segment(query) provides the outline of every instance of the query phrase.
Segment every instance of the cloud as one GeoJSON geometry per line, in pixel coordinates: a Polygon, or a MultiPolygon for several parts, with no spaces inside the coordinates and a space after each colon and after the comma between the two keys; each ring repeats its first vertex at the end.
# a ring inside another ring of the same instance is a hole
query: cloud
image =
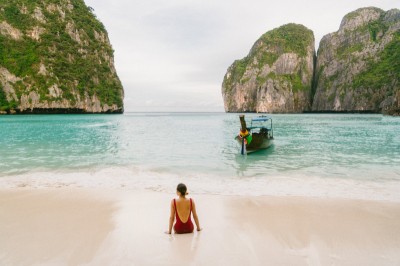
{"type": "Polygon", "coordinates": [[[186,4],[181,6],[177,6],[160,9],[153,13],[143,17],[141,21],[142,29],[148,33],[150,38],[151,38],[168,48],[179,52],[188,51],[192,52],[207,45],[209,42],[218,37],[217,34],[223,23],[214,15],[215,11],[206,7],[207,8],[197,8],[186,4]]]}

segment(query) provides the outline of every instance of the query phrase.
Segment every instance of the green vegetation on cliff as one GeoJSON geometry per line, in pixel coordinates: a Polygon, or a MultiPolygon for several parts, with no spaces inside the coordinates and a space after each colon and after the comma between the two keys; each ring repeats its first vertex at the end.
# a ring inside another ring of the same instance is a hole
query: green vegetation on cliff
{"type": "Polygon", "coordinates": [[[353,86],[355,88],[363,87],[364,88],[380,88],[389,85],[390,90],[394,88],[390,86],[390,82],[396,82],[400,83],[400,31],[393,35],[393,39],[390,43],[386,45],[384,50],[378,55],[379,60],[377,62],[373,61],[369,61],[366,69],[361,73],[354,77],[353,86]]]}
{"type": "MultiPolygon", "coordinates": [[[[113,51],[109,43],[106,30],[102,24],[93,13],[93,9],[86,6],[83,0],[44,0],[40,1],[26,0],[0,0],[0,21],[20,37],[13,37],[3,29],[0,35],[0,68],[5,68],[13,75],[21,79],[20,84],[12,84],[14,90],[17,97],[15,101],[18,105],[23,94],[27,95],[31,91],[35,91],[39,96],[41,102],[46,101],[50,103],[54,101],[68,100],[70,108],[87,97],[96,96],[102,105],[117,105],[119,110],[123,110],[123,88],[113,66],[113,51]],[[56,84],[62,93],[56,96],[49,94],[49,88],[56,84]]],[[[15,103],[8,102],[3,88],[0,88],[0,109],[6,110],[15,108],[15,103]]]]}
{"type": "MultiPolygon", "coordinates": [[[[239,82],[243,82],[242,78],[245,72],[248,67],[253,67],[260,69],[266,65],[272,66],[274,62],[278,59],[281,54],[288,53],[294,53],[301,57],[305,57],[307,54],[307,48],[314,40],[314,36],[312,31],[302,25],[290,23],[292,24],[287,24],[267,32],[260,37],[253,46],[248,56],[240,60],[236,60],[231,67],[231,76],[225,78],[223,82],[227,84],[226,88],[231,87],[232,84],[239,82]],[[257,64],[253,66],[253,62],[257,62],[257,64]]],[[[259,76],[258,80],[263,80],[263,78],[259,76]]],[[[291,76],[286,80],[292,80],[291,76]]]]}
{"type": "Polygon", "coordinates": [[[303,25],[295,24],[291,23],[280,27],[268,32],[261,36],[260,40],[264,44],[257,48],[263,48],[268,47],[268,49],[279,53],[280,54],[292,52],[297,54],[301,56],[307,56],[307,48],[310,42],[314,40],[313,32],[304,26],[303,25]]]}

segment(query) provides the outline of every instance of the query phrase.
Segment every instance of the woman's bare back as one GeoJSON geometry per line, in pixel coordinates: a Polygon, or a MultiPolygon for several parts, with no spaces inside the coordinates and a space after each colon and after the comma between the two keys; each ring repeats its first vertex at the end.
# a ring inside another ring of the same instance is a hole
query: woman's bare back
{"type": "Polygon", "coordinates": [[[180,198],[176,199],[176,210],[180,219],[183,223],[186,223],[188,221],[190,214],[190,208],[191,206],[190,199],[186,198],[180,198]]]}

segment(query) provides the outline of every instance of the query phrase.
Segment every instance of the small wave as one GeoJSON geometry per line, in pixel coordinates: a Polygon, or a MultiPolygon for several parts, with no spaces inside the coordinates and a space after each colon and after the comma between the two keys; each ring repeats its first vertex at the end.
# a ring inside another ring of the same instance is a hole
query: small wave
{"type": "Polygon", "coordinates": [[[104,127],[108,127],[114,125],[110,122],[106,122],[102,123],[96,123],[84,125],[79,125],[78,128],[91,128],[104,127]]]}

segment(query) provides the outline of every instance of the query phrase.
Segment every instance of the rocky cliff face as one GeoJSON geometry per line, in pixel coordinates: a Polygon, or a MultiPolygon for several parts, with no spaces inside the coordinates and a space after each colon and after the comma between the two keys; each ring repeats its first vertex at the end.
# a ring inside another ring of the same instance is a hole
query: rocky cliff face
{"type": "Polygon", "coordinates": [[[394,114],[400,114],[400,10],[394,9],[386,12],[380,9],[371,7],[359,9],[346,15],[343,19],[338,31],[324,36],[320,42],[315,68],[313,62],[314,49],[312,32],[301,25],[288,24],[265,34],[257,41],[246,58],[236,61],[229,68],[223,81],[222,90],[226,112],[301,112],[305,111],[328,112],[360,112],[364,111],[394,114]],[[314,87],[310,90],[312,83],[314,87]]]}
{"type": "Polygon", "coordinates": [[[324,36],[320,43],[317,59],[315,81],[315,94],[312,109],[314,111],[356,111],[393,112],[400,109],[400,11],[396,9],[386,12],[377,8],[362,8],[348,14],[343,19],[338,31],[324,36]]]}
{"type": "Polygon", "coordinates": [[[313,73],[313,68],[315,53],[313,32],[302,25],[292,24],[287,24],[264,34],[253,46],[249,54],[244,59],[235,61],[229,68],[224,78],[222,89],[222,93],[224,100],[225,110],[228,112],[300,112],[311,109],[311,89],[313,73]]]}
{"type": "Polygon", "coordinates": [[[123,112],[123,88],[115,70],[113,59],[113,51],[103,24],[97,20],[90,7],[86,6],[83,0],[44,0],[40,1],[18,0],[0,0],[0,113],[59,113],[78,112],[82,113],[123,112]]]}

